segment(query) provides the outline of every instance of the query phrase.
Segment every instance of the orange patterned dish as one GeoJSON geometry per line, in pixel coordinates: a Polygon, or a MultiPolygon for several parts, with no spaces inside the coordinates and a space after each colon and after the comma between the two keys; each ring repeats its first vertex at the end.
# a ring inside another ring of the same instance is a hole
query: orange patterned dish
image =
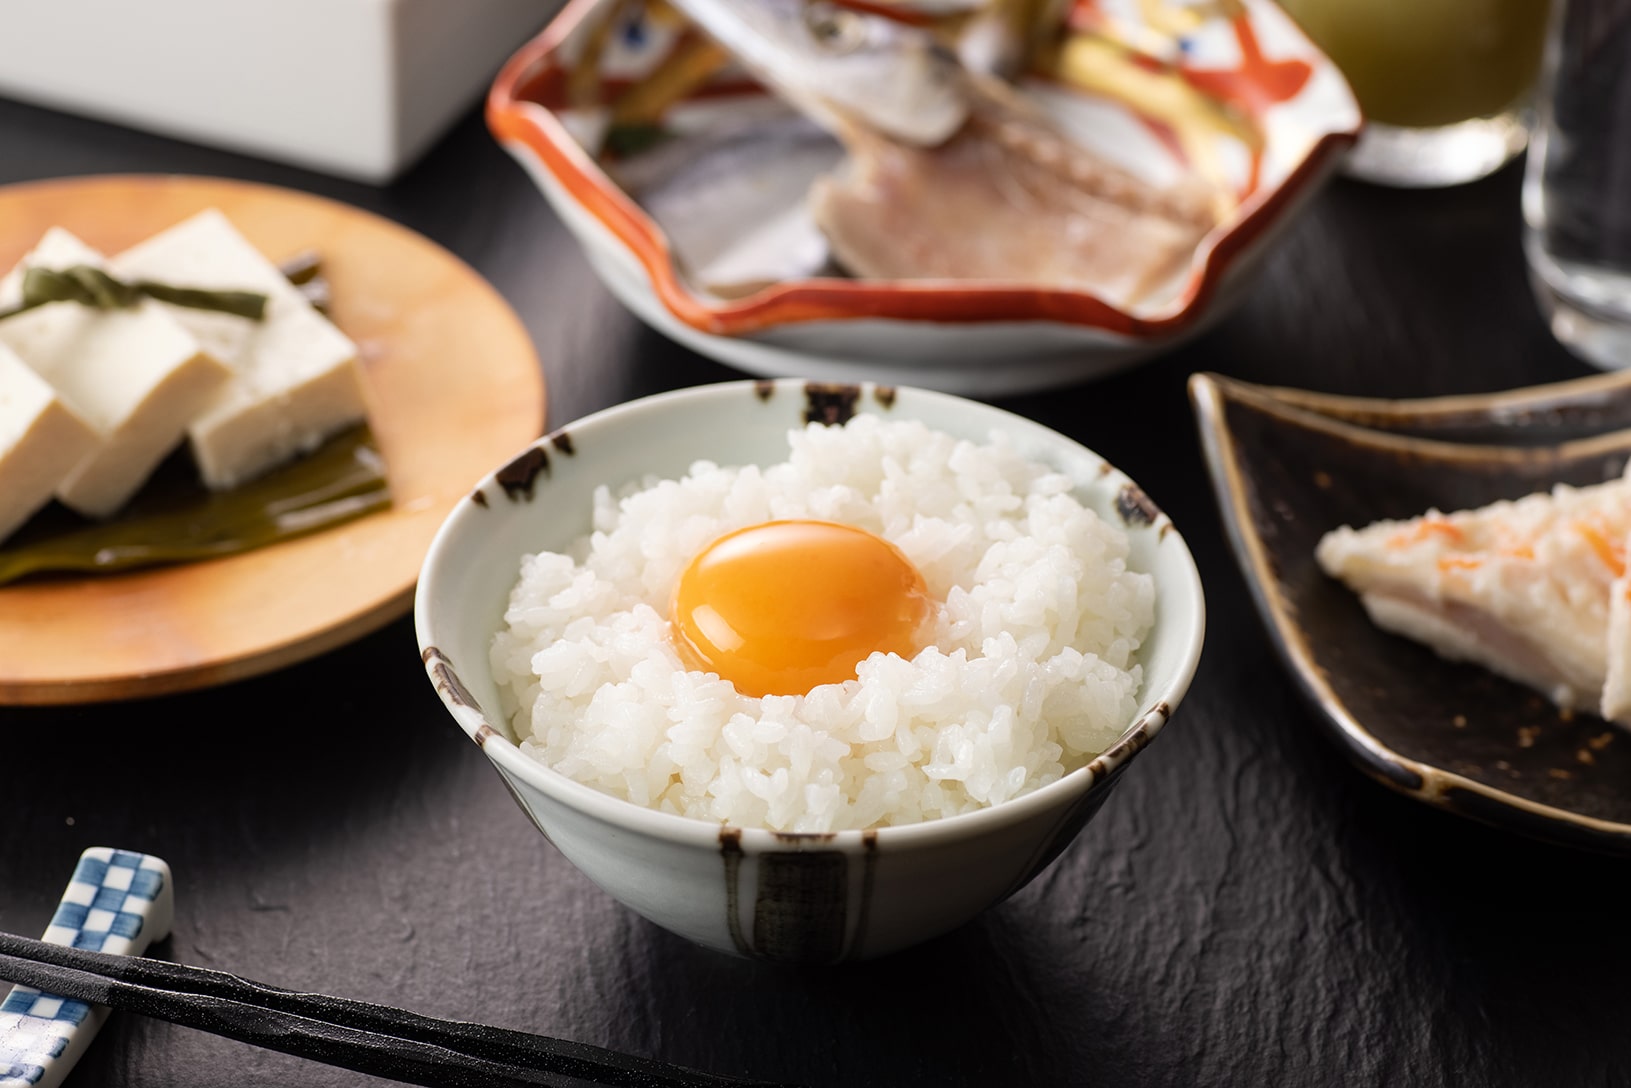
{"type": "MultiPolygon", "coordinates": [[[[490,93],[487,116],[493,133],[529,169],[611,290],[647,322],[695,349],[753,373],[849,380],[864,377],[976,393],[1015,392],[1097,377],[1191,334],[1234,301],[1277,232],[1317,188],[1358,133],[1360,113],[1341,74],[1270,0],[1223,0],[1181,5],[1160,0],[1075,0],[1011,87],[1023,104],[1110,171],[1156,192],[1204,193],[1205,221],[1171,261],[1147,261],[1149,274],[1116,277],[955,278],[930,261],[916,277],[891,269],[872,278],[851,277],[838,268],[809,210],[810,196],[858,155],[731,64],[688,22],[657,0],[573,0],[553,24],[509,61],[490,93]]],[[[999,216],[966,215],[959,222],[997,242],[999,216]]],[[[922,190],[942,199],[948,187],[931,165],[922,190]]],[[[1136,246],[1104,266],[1123,266],[1151,256],[1136,246]]]]}

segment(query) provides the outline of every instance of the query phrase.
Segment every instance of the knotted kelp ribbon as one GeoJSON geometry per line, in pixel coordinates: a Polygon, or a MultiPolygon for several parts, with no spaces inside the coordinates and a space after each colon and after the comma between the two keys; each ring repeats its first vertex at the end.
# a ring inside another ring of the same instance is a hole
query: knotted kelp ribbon
{"type": "Polygon", "coordinates": [[[364,425],[339,433],[310,454],[265,473],[231,491],[210,491],[201,485],[184,452],[172,456],[114,520],[91,522],[54,503],[0,545],[0,585],[27,576],[48,573],[105,573],[231,555],[328,528],[389,507],[391,497],[385,465],[372,432],[364,425]]]}
{"type": "Polygon", "coordinates": [[[181,287],[148,280],[123,281],[94,266],[80,264],[61,269],[30,267],[24,272],[21,304],[0,313],[0,320],[55,302],[72,302],[99,310],[128,309],[149,298],[188,308],[226,313],[257,321],[264,319],[268,296],[258,292],[181,287]]]}

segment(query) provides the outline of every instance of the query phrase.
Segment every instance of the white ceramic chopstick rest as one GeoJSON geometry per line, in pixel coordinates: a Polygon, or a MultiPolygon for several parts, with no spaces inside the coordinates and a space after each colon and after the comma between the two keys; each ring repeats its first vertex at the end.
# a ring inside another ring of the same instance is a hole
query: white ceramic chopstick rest
{"type": "MultiPolygon", "coordinates": [[[[150,944],[168,936],[174,917],[171,873],[165,861],[149,855],[97,846],[84,851],[43,940],[55,945],[125,955],[140,955],[150,944]]],[[[28,987],[16,986],[0,1005],[0,1088],[52,1088],[59,1085],[106,1020],[108,1008],[53,996],[28,987]]]]}

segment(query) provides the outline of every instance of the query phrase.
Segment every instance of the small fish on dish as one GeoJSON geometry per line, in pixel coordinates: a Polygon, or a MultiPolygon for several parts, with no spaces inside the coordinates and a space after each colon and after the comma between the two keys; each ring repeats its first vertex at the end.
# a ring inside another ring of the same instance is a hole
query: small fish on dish
{"type": "Polygon", "coordinates": [[[1122,168],[1075,138],[1020,89],[970,71],[946,48],[932,28],[897,24],[883,16],[802,0],[676,0],[677,5],[755,75],[838,139],[845,153],[838,166],[817,176],[808,187],[806,209],[839,266],[857,278],[879,280],[962,280],[1074,288],[1134,301],[1174,275],[1214,224],[1216,193],[1190,173],[1164,185],[1122,168]]]}
{"type": "Polygon", "coordinates": [[[861,373],[967,392],[1037,388],[1106,373],[1192,331],[1235,296],[1275,226],[1318,184],[1357,130],[1359,116],[1342,78],[1271,2],[1224,0],[1194,6],[1187,19],[1154,20],[1146,6],[1103,0],[938,6],[730,0],[578,0],[501,74],[488,105],[491,128],[533,173],[610,287],[644,318],[687,344],[757,373],[799,372],[837,379],[861,373]],[[987,365],[998,351],[1010,365],[987,365]]]}
{"type": "MultiPolygon", "coordinates": [[[[706,193],[690,186],[713,183],[722,168],[674,177],[663,170],[640,169],[641,152],[626,154],[631,116],[652,128],[641,139],[661,144],[682,135],[665,127],[665,112],[687,91],[735,77],[737,64],[794,109],[761,136],[781,143],[780,132],[808,119],[836,141],[814,175],[801,157],[766,156],[755,162],[754,183],[781,196],[771,223],[792,219],[826,244],[826,254],[808,263],[809,273],[829,264],[857,279],[884,281],[968,281],[1080,290],[1132,304],[1177,279],[1204,236],[1233,205],[1234,195],[1177,161],[1160,177],[1146,166],[1124,167],[1067,128],[1070,76],[1083,66],[1067,44],[1076,37],[1051,11],[1060,41],[1043,32],[1051,58],[1037,61],[1055,85],[1010,84],[968,69],[952,50],[963,30],[961,18],[908,22],[819,0],[674,0],[675,7],[719,46],[699,61],[695,38],[683,31],[672,52],[615,96],[602,150],[606,165],[675,237],[678,257],[699,287],[733,298],[774,280],[772,267],[735,280],[684,245],[697,226],[665,212],[675,190],[689,194],[688,206],[711,197],[723,214],[704,220],[735,254],[748,249],[777,264],[775,233],[755,239],[733,190],[706,193]],[[631,184],[623,160],[651,181],[631,184]]],[[[722,152],[739,168],[733,147],[711,148],[710,126],[688,141],[697,160],[722,152]]],[[[1172,127],[1178,132],[1195,126],[1186,115],[1172,127]]]]}

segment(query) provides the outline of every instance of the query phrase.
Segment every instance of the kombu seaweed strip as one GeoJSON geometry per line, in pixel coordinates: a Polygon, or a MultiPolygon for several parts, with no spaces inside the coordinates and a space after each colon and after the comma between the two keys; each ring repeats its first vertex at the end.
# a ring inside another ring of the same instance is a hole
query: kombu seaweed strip
{"type": "Polygon", "coordinates": [[[391,500],[383,461],[370,429],[362,425],[337,435],[311,454],[226,492],[209,492],[199,481],[184,453],[170,460],[114,520],[93,523],[57,506],[44,511],[0,547],[0,586],[26,576],[51,572],[110,572],[233,554],[322,530],[388,507],[391,500]]]}
{"type": "Polygon", "coordinates": [[[54,302],[72,302],[100,310],[127,309],[135,306],[145,297],[188,308],[228,313],[256,321],[263,320],[268,300],[266,295],[258,292],[180,287],[146,280],[127,283],[98,268],[87,265],[76,265],[64,269],[28,268],[23,277],[21,301],[17,306],[0,313],[0,320],[54,302]]]}

